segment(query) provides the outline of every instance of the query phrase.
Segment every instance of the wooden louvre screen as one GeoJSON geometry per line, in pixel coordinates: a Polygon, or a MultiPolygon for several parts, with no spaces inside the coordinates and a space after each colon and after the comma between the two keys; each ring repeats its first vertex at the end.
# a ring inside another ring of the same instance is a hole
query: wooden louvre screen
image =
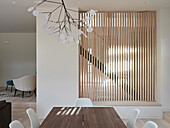
{"type": "MultiPolygon", "coordinates": [[[[87,37],[82,36],[79,46],[79,97],[87,97],[95,101],[155,101],[156,73],[156,12],[152,11],[144,12],[136,12],[98,12],[95,16],[93,21],[89,22],[94,29],[93,32],[89,33],[84,29],[83,30],[87,37]]],[[[81,11],[79,13],[79,18],[82,19],[89,15],[88,13],[81,11]]]]}

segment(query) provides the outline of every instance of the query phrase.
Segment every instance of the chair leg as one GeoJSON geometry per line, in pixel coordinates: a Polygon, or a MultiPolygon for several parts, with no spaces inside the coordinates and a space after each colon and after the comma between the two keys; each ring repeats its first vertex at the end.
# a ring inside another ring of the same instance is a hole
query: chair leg
{"type": "Polygon", "coordinates": [[[22,99],[24,96],[24,91],[22,91],[22,99]]]}
{"type": "Polygon", "coordinates": [[[7,84],[6,91],[8,89],[8,85],[7,84]]]}
{"type": "Polygon", "coordinates": [[[15,89],[14,98],[16,95],[17,89],[15,89]]]}
{"type": "Polygon", "coordinates": [[[36,97],[36,90],[34,90],[34,93],[36,97]]]}
{"type": "Polygon", "coordinates": [[[11,91],[12,93],[13,86],[11,86],[11,91]]]}

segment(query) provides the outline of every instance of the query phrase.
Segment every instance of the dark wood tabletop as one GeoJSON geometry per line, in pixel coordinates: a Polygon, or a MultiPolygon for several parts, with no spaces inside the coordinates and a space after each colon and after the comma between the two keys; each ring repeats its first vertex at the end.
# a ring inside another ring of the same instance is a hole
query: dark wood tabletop
{"type": "Polygon", "coordinates": [[[54,107],[49,114],[40,127],[41,128],[126,128],[125,124],[123,122],[113,107],[87,107],[83,108],[75,107],[63,107],[65,108],[58,107],[54,107]]]}

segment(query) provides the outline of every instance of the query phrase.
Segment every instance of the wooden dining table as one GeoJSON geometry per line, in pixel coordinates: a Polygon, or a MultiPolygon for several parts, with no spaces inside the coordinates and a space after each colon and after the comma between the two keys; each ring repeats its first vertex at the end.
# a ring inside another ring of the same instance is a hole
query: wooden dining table
{"type": "Polygon", "coordinates": [[[54,107],[51,111],[47,117],[43,122],[40,127],[41,128],[126,128],[125,124],[123,122],[113,107],[54,107]]]}

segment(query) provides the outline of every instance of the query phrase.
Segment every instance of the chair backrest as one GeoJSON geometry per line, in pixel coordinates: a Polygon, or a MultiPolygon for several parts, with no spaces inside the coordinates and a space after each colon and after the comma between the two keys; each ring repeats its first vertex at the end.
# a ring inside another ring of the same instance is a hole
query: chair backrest
{"type": "Polygon", "coordinates": [[[158,128],[158,125],[155,123],[151,121],[148,121],[148,122],[144,124],[143,128],[158,128]]]}
{"type": "Polygon", "coordinates": [[[28,75],[30,76],[25,76],[18,79],[15,79],[13,80],[15,88],[18,90],[25,91],[31,91],[35,90],[35,76],[33,75],[28,75]]]}
{"type": "Polygon", "coordinates": [[[14,121],[13,121],[9,124],[9,128],[24,128],[24,126],[19,122],[21,121],[16,120],[14,121]]]}
{"type": "Polygon", "coordinates": [[[39,128],[40,126],[40,125],[37,115],[33,109],[30,108],[26,110],[26,112],[30,120],[31,126],[31,128],[39,128]]]}
{"type": "Polygon", "coordinates": [[[75,107],[93,107],[92,101],[88,98],[78,98],[75,103],[75,107]]]}
{"type": "Polygon", "coordinates": [[[135,128],[136,120],[140,112],[140,110],[138,109],[134,109],[132,113],[128,119],[127,126],[127,128],[135,128]]]}

